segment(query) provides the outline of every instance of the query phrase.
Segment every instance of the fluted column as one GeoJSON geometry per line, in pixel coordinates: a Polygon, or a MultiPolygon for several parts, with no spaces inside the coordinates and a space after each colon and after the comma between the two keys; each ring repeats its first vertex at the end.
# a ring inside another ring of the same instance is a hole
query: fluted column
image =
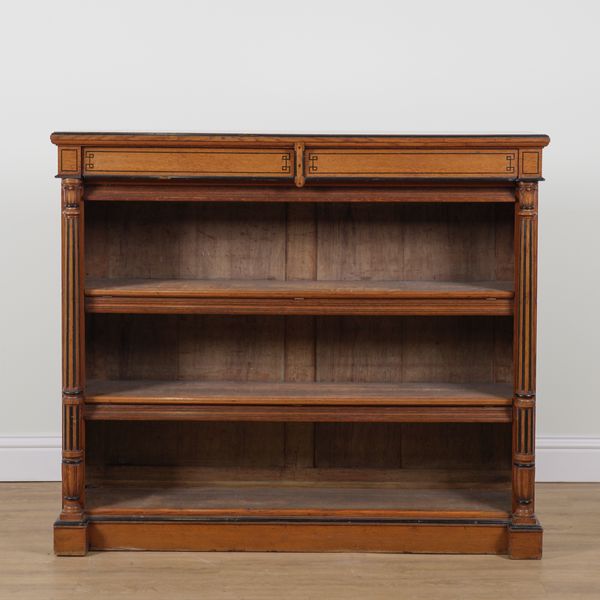
{"type": "Polygon", "coordinates": [[[64,178],[62,182],[62,416],[63,436],[62,459],[62,508],[60,520],[64,522],[82,522],[84,518],[84,429],[83,425],[84,349],[83,275],[83,222],[82,181],[77,178],[64,178]]]}
{"type": "Polygon", "coordinates": [[[512,526],[529,526],[536,525],[534,486],[535,480],[535,419],[536,389],[536,309],[537,287],[537,202],[538,186],[537,182],[520,182],[517,186],[517,199],[515,229],[516,259],[515,287],[514,334],[514,364],[515,368],[513,410],[513,483],[512,526]]]}

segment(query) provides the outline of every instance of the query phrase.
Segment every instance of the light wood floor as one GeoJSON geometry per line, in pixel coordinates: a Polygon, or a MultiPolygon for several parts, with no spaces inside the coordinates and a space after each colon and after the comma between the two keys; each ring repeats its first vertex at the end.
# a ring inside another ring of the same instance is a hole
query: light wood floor
{"type": "Polygon", "coordinates": [[[59,485],[55,483],[0,483],[0,599],[66,600],[80,598],[117,600],[121,599],[168,600],[208,598],[257,599],[370,599],[388,598],[417,600],[470,599],[476,600],[525,598],[531,600],[546,598],[565,600],[600,599],[600,484],[542,484],[538,486],[538,513],[545,528],[544,560],[540,561],[510,561],[504,557],[366,554],[148,553],[93,553],[84,558],[55,558],[52,553],[51,525],[58,512],[59,485]]]}

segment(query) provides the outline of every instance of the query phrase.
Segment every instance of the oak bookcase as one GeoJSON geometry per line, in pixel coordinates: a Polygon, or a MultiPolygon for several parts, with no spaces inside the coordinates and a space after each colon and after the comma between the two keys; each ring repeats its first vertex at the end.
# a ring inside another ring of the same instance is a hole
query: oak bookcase
{"type": "Polygon", "coordinates": [[[540,558],[543,532],[534,511],[537,195],[546,136],[332,136],[54,133],[62,188],[63,390],[62,510],[53,530],[57,555],[84,555],[89,549],[346,551],[496,553],[521,558],[540,558]]]}

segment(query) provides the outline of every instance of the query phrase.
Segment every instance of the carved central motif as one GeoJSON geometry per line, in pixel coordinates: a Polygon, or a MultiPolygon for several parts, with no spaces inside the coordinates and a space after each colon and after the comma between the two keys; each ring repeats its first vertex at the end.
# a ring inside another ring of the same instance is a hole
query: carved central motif
{"type": "Polygon", "coordinates": [[[507,164],[506,169],[507,172],[515,172],[515,165],[514,167],[513,162],[515,159],[515,155],[513,154],[510,154],[506,155],[507,164]]]}
{"type": "Polygon", "coordinates": [[[86,152],[85,155],[85,168],[88,169],[94,169],[94,163],[93,161],[94,157],[94,153],[92,152],[86,152]]]}

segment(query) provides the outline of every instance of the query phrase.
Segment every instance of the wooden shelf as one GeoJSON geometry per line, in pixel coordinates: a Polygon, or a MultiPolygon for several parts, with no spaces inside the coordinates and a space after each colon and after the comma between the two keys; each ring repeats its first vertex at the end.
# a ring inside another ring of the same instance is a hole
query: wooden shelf
{"type": "Polygon", "coordinates": [[[85,395],[86,408],[85,415],[87,420],[219,420],[324,421],[457,422],[511,422],[512,386],[505,384],[436,384],[284,383],[169,381],[106,381],[90,380],[85,395]]]}
{"type": "Polygon", "coordinates": [[[87,312],[106,313],[154,313],[177,314],[201,313],[238,314],[282,314],[287,315],[320,314],[343,315],[512,315],[514,299],[513,283],[502,281],[467,282],[427,281],[330,281],[298,280],[291,281],[255,280],[126,279],[87,279],[85,290],[87,312]]]}
{"type": "Polygon", "coordinates": [[[300,482],[296,481],[225,481],[210,481],[195,485],[164,485],[103,483],[89,486],[86,492],[89,514],[94,517],[110,516],[163,517],[201,517],[209,519],[321,519],[428,519],[507,519],[510,509],[510,484],[507,482],[489,487],[480,483],[432,488],[422,485],[408,487],[400,482],[373,482],[366,484],[338,481],[300,482]]]}

